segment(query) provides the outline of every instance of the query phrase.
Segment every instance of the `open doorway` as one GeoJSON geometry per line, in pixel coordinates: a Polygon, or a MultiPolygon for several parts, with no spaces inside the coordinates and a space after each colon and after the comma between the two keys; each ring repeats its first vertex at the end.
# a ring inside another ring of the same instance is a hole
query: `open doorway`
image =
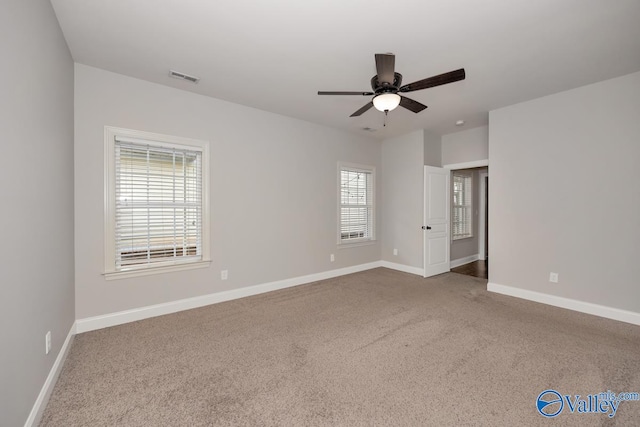
{"type": "Polygon", "coordinates": [[[450,266],[452,272],[488,279],[488,258],[489,254],[488,237],[488,199],[489,170],[487,166],[462,169],[452,169],[451,174],[451,225],[450,266]]]}

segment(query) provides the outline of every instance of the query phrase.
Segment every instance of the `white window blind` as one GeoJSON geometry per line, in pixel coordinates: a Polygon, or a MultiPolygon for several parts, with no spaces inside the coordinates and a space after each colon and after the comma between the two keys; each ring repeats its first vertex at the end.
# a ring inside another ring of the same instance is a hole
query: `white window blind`
{"type": "Polygon", "coordinates": [[[473,202],[472,197],[472,176],[454,173],[453,176],[453,211],[452,220],[453,240],[471,237],[473,236],[472,223],[473,202]]]}
{"type": "Polygon", "coordinates": [[[360,169],[340,166],[340,218],[339,241],[343,243],[374,239],[374,180],[373,169],[360,169]]]}
{"type": "Polygon", "coordinates": [[[202,260],[203,205],[202,200],[202,151],[178,148],[171,146],[127,139],[115,136],[115,270],[120,271],[145,264],[163,265],[202,260]]]}

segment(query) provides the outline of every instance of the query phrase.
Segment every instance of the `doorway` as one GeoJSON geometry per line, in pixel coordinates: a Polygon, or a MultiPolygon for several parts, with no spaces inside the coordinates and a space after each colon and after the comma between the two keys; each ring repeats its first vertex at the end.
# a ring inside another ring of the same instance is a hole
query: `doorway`
{"type": "MultiPolygon", "coordinates": [[[[487,166],[467,168],[451,168],[451,175],[472,176],[471,206],[472,206],[470,218],[472,232],[468,235],[457,236],[452,231],[450,250],[450,266],[452,272],[488,279],[489,234],[488,230],[489,170],[487,166]]],[[[452,211],[454,213],[456,200],[452,196],[452,211]]],[[[455,218],[452,218],[452,230],[456,227],[455,218]]],[[[456,190],[452,186],[452,195],[456,190]]],[[[455,181],[452,176],[452,182],[455,181]]]]}

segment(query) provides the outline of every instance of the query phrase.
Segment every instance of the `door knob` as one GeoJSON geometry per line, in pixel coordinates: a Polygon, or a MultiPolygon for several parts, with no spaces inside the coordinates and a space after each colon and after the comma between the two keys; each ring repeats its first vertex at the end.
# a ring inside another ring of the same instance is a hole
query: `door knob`
{"type": "Polygon", "coordinates": [[[431,230],[431,226],[422,226],[422,229],[425,230],[431,230]]]}

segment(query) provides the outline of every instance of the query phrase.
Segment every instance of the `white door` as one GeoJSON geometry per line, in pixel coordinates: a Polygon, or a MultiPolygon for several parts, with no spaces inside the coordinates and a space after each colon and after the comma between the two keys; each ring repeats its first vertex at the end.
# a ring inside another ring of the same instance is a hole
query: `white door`
{"type": "Polygon", "coordinates": [[[450,205],[450,170],[425,165],[424,182],[424,222],[423,226],[424,254],[424,278],[450,271],[450,221],[449,217],[450,205]]]}

